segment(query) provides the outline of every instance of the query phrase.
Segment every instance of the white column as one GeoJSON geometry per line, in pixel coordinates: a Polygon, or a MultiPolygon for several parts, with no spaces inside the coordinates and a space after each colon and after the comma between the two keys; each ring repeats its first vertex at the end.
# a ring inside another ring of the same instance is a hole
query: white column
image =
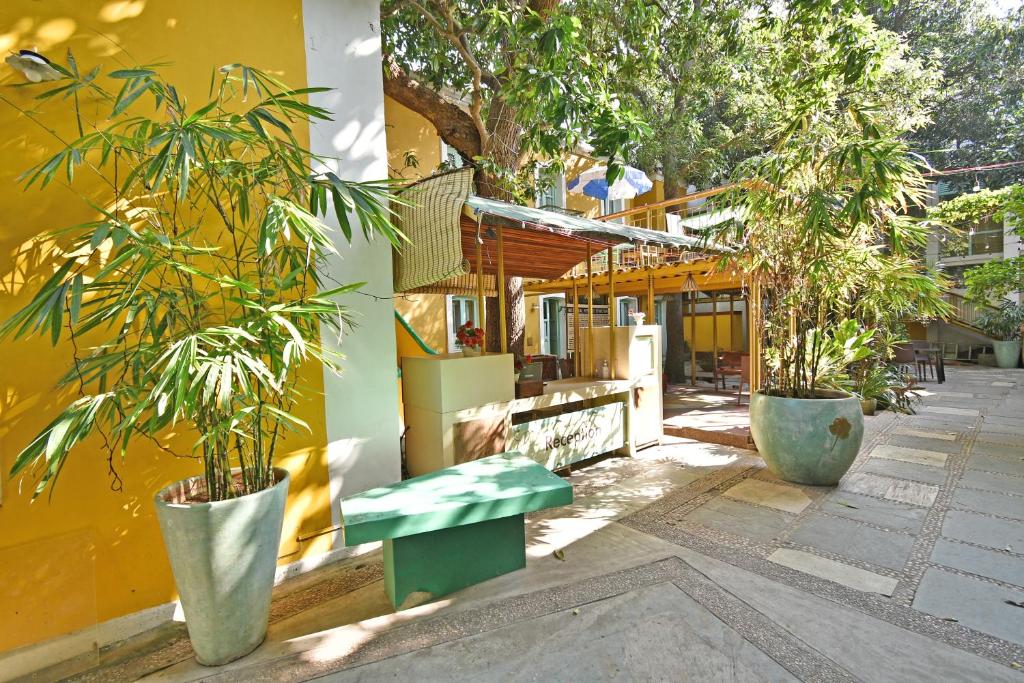
{"type": "MultiPolygon", "coordinates": [[[[393,311],[391,247],[384,239],[368,242],[357,233],[349,246],[339,232],[336,240],[341,254],[327,265],[331,277],[342,283],[367,282],[361,291],[385,298],[380,300],[356,294],[344,296],[343,303],[355,312],[356,328],[348,329],[339,346],[346,357],[342,377],[325,371],[324,388],[333,523],[340,523],[340,497],[400,480],[400,457],[396,357],[393,311]]],[[[310,102],[331,111],[333,120],[314,122],[311,132],[311,151],[322,156],[338,158],[327,163],[341,178],[353,180],[377,180],[387,177],[387,153],[385,133],[378,0],[302,0],[308,86],[331,87],[333,91],[311,95],[310,102]]],[[[325,329],[325,340],[333,335],[325,329]]]]}

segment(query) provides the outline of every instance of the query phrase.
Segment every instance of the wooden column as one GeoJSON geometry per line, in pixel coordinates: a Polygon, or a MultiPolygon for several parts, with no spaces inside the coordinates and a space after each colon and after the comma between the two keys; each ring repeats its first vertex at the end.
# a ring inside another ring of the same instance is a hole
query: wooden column
{"type": "Polygon", "coordinates": [[[734,317],[735,313],[734,308],[734,296],[731,292],[729,295],[729,323],[730,345],[730,351],[736,351],[735,345],[735,341],[733,333],[734,325],[734,317]]]}
{"type": "Polygon", "coordinates": [[[583,370],[583,361],[581,353],[582,347],[580,334],[579,291],[578,285],[575,277],[573,280],[573,328],[574,350],[574,377],[580,377],[583,370]]]}
{"type": "Polygon", "coordinates": [[[713,361],[714,379],[717,380],[718,362],[718,324],[717,320],[718,300],[719,295],[717,291],[711,292],[712,312],[713,352],[713,361]]]}
{"type": "Polygon", "coordinates": [[[653,274],[649,272],[648,274],[647,289],[647,324],[652,325],[656,324],[656,311],[654,287],[654,279],[653,274]]]}
{"type": "MultiPolygon", "coordinates": [[[[477,325],[481,330],[486,330],[486,315],[484,289],[483,255],[482,244],[482,215],[478,220],[476,246],[476,265],[477,287],[477,325]]],[[[481,347],[481,355],[486,354],[486,342],[481,347]]]]}
{"type": "Polygon", "coordinates": [[[616,349],[617,306],[615,296],[615,270],[613,258],[613,247],[607,247],[609,292],[608,296],[610,336],[609,341],[610,356],[609,360],[610,374],[611,379],[616,379],[616,370],[617,348],[616,349]]]}
{"type": "Polygon", "coordinates": [[[500,344],[500,350],[502,354],[507,353],[508,340],[507,335],[505,279],[503,239],[503,231],[500,225],[497,229],[497,252],[498,266],[496,282],[496,292],[498,299],[498,305],[500,344]]]}
{"type": "Polygon", "coordinates": [[[594,327],[593,304],[594,297],[592,263],[592,246],[590,242],[587,243],[587,270],[588,292],[588,334],[587,355],[589,359],[589,377],[593,378],[595,374],[594,339],[593,329],[594,327]]]}
{"type": "Polygon", "coordinates": [[[690,292],[691,304],[691,384],[696,387],[696,327],[697,305],[697,289],[690,292]]]}
{"type": "Polygon", "coordinates": [[[761,289],[759,284],[753,283],[749,286],[747,302],[748,336],[748,348],[750,356],[750,389],[752,393],[762,387],[762,371],[763,363],[759,330],[759,320],[761,305],[761,289]]]}

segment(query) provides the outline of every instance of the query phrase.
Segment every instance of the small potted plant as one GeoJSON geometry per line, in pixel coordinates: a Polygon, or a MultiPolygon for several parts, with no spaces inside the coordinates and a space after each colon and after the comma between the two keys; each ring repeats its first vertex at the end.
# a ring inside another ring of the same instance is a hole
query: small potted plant
{"type": "Polygon", "coordinates": [[[456,335],[456,343],[461,350],[463,355],[468,357],[479,356],[483,347],[485,337],[484,332],[481,328],[473,326],[473,321],[468,321],[458,328],[456,335]]]}
{"type": "Polygon", "coordinates": [[[1018,367],[1022,347],[1021,336],[1021,329],[1024,324],[1024,305],[1012,302],[1006,302],[996,310],[987,311],[979,316],[978,323],[982,330],[994,339],[993,344],[997,367],[1006,369],[1018,367]]]}

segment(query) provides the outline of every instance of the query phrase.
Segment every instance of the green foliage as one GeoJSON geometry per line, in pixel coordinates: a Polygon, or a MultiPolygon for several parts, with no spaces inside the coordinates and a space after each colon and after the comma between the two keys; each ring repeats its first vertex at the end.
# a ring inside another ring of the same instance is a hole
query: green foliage
{"type": "MultiPolygon", "coordinates": [[[[870,3],[873,15],[880,25],[901,35],[907,41],[912,54],[944,75],[928,99],[928,107],[932,113],[930,123],[910,134],[911,148],[925,156],[935,168],[952,168],[1024,158],[1024,81],[1020,76],[1024,67],[1024,8],[1017,7],[1004,18],[991,14],[992,3],[982,0],[875,0],[870,3]]],[[[985,182],[996,187],[1020,178],[1020,170],[1011,168],[984,174],[985,182]]],[[[966,189],[976,181],[973,175],[949,176],[950,181],[966,189]]]]}
{"type": "Polygon", "coordinates": [[[1024,256],[1016,256],[1008,258],[992,260],[967,270],[964,276],[966,287],[966,298],[976,301],[987,302],[998,302],[1010,294],[1024,291],[1024,256]]]}
{"type": "Polygon", "coordinates": [[[835,15],[831,3],[796,3],[788,11],[765,21],[784,39],[777,59],[790,70],[790,80],[778,80],[770,87],[787,115],[771,151],[740,166],[736,177],[746,187],[734,193],[733,204],[748,217],[743,226],[716,226],[710,237],[737,246],[725,265],[740,267],[765,295],[762,309],[755,312],[754,321],[768,355],[775,359],[766,376],[765,391],[780,395],[812,398],[819,383],[816,368],[827,347],[821,333],[849,316],[872,328],[888,329],[904,316],[944,316],[948,311],[938,282],[916,259],[927,238],[927,227],[907,215],[907,208],[923,205],[927,184],[901,136],[917,123],[875,103],[874,94],[886,80],[893,55],[891,38],[874,34],[870,23],[857,13],[835,15]]]}
{"type": "Polygon", "coordinates": [[[983,189],[977,192],[963,194],[929,208],[927,214],[929,220],[956,227],[966,227],[988,220],[1003,221],[1008,209],[1013,213],[1013,207],[1020,207],[1024,201],[1024,186],[1012,185],[995,190],[983,189]]]}
{"type": "Polygon", "coordinates": [[[37,287],[31,301],[0,327],[0,337],[47,336],[53,344],[69,339],[74,360],[60,384],[79,393],[16,458],[10,474],[32,473],[37,479],[36,495],[55,483],[71,451],[97,433],[105,446],[114,478],[114,455],[124,458],[134,440],[149,440],[169,451],[163,440],[183,423],[200,434],[194,448],[204,465],[207,498],[216,501],[273,486],[272,459],[287,431],[308,428],[292,411],[310,392],[300,383],[299,368],[310,360],[336,371],[339,357],[321,343],[321,327],[339,336],[350,317],[337,299],[360,285],[326,285],[318,269],[324,256],[336,251],[331,229],[321,218],[332,211],[345,238],[381,236],[398,245],[402,237],[390,222],[385,183],[350,183],[329,172],[310,174],[310,161],[320,162],[296,141],[296,128],[330,113],[305,101],[304,96],[319,89],[291,89],[262,72],[237,63],[215,71],[209,101],[195,108],[152,66],[107,73],[119,90],[106,91],[96,69],[82,77],[69,57],[68,77],[36,96],[40,100],[86,91],[101,109],[80,135],[22,177],[27,188],[74,181],[82,169],[103,179],[104,191],[96,220],[54,232],[56,261],[53,275],[37,287]]]}
{"type": "MultiPolygon", "coordinates": [[[[609,173],[613,180],[623,172],[622,160],[650,129],[630,108],[623,106],[613,87],[615,72],[638,59],[637,45],[608,40],[606,28],[590,24],[591,4],[587,2],[483,3],[461,0],[422,2],[386,0],[382,3],[382,29],[386,59],[442,98],[454,94],[468,102],[469,125],[475,127],[479,150],[471,154],[440,126],[444,138],[484,171],[481,176],[497,186],[490,193],[508,193],[520,197],[534,189],[533,168],[523,168],[530,158],[558,159],[584,142],[593,146],[597,155],[609,157],[609,173]]],[[[618,35],[641,37],[648,18],[658,10],[639,0],[618,4],[618,35]]],[[[421,113],[432,119],[438,113],[424,110],[421,113]]]]}
{"type": "Polygon", "coordinates": [[[1024,305],[1007,301],[1002,304],[998,309],[988,310],[982,313],[978,318],[978,326],[988,335],[994,338],[1008,341],[1012,341],[1021,339],[1024,322],[1024,305]]]}

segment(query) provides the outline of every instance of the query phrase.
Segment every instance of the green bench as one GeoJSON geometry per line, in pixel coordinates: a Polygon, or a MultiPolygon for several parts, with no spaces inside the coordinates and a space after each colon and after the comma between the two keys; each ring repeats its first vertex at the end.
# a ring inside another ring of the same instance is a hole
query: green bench
{"type": "Polygon", "coordinates": [[[525,540],[524,513],[572,503],[572,487],[549,470],[519,453],[505,453],[465,463],[345,498],[341,502],[345,544],[349,546],[383,540],[385,586],[388,597],[397,609],[411,593],[426,593],[435,598],[525,566],[525,540]]]}

